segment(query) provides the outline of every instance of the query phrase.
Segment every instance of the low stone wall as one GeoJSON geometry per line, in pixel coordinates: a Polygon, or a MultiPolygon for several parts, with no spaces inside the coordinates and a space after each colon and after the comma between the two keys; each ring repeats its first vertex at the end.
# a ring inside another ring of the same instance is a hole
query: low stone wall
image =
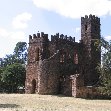
{"type": "Polygon", "coordinates": [[[82,86],[84,87],[80,87],[76,88],[76,96],[74,97],[87,98],[95,98],[99,95],[98,90],[98,88],[97,87],[87,86],[82,86]]]}
{"type": "Polygon", "coordinates": [[[79,74],[74,74],[76,75],[71,75],[70,78],[71,82],[72,96],[76,98],[94,98],[99,95],[98,92],[98,88],[97,87],[89,86],[84,86],[84,80],[83,76],[82,76],[79,74]]]}

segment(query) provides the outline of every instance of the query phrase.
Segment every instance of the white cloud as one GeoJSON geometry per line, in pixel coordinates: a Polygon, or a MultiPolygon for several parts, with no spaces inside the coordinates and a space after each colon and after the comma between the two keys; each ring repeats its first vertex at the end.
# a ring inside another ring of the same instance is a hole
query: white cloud
{"type": "Polygon", "coordinates": [[[31,21],[32,15],[29,13],[26,12],[18,15],[14,18],[13,19],[12,24],[15,29],[24,29],[28,27],[27,21],[28,22],[30,19],[31,21]]]}
{"type": "Polygon", "coordinates": [[[78,27],[75,29],[75,30],[76,33],[80,33],[80,29],[82,28],[78,27]]]}
{"type": "Polygon", "coordinates": [[[9,33],[7,32],[8,31],[3,28],[0,28],[0,36],[4,37],[9,35],[9,33]]]}
{"type": "Polygon", "coordinates": [[[0,28],[0,37],[3,37],[16,40],[23,40],[25,37],[25,33],[22,31],[14,31],[12,32],[7,30],[3,28],[0,28]]]}
{"type": "Polygon", "coordinates": [[[105,39],[106,40],[108,41],[111,40],[111,36],[109,35],[110,36],[106,36],[105,39]]]}
{"type": "Polygon", "coordinates": [[[13,39],[21,40],[25,38],[25,33],[22,31],[15,31],[17,32],[12,32],[10,33],[10,37],[13,39]]]}
{"type": "Polygon", "coordinates": [[[72,18],[78,18],[85,15],[85,14],[89,15],[90,14],[94,14],[98,16],[103,16],[107,14],[110,14],[111,16],[111,1],[109,0],[32,0],[35,5],[40,8],[47,9],[45,10],[53,11],[60,14],[61,15],[72,18]]]}

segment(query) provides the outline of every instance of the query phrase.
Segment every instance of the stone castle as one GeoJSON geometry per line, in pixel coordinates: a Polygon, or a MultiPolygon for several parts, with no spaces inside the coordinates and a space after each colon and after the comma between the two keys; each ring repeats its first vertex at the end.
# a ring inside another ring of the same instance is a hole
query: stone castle
{"type": "Polygon", "coordinates": [[[85,17],[81,17],[81,39],[79,43],[75,41],[75,37],[73,37],[61,34],[60,36],[58,32],[56,35],[51,35],[51,40],[48,39],[48,34],[44,34],[43,32],[35,34],[33,34],[33,38],[30,34],[29,37],[28,59],[26,70],[26,74],[25,91],[27,93],[50,94],[63,94],[67,96],[81,97],[85,97],[86,96],[90,93],[94,92],[94,89],[90,87],[86,87],[88,86],[92,86],[93,87],[98,81],[99,77],[99,73],[98,73],[96,68],[99,62],[100,64],[101,60],[101,53],[99,49],[97,47],[101,36],[100,33],[100,18],[99,18],[94,15],[90,15],[88,16],[86,15],[85,17]]]}

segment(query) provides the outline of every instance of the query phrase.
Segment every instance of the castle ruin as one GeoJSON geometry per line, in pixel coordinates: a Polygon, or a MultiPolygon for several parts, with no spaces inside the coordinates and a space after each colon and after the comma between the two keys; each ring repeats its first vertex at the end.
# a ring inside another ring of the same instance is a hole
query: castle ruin
{"type": "Polygon", "coordinates": [[[33,38],[30,34],[29,37],[28,59],[26,70],[25,93],[29,93],[48,94],[63,94],[67,96],[82,97],[86,96],[86,94],[90,88],[85,87],[88,86],[94,86],[98,81],[99,77],[99,73],[98,73],[96,68],[99,62],[100,64],[101,60],[101,54],[100,50],[97,50],[97,44],[100,39],[101,35],[100,34],[100,18],[99,18],[94,15],[90,15],[88,16],[86,15],[85,17],[81,17],[81,39],[79,43],[75,41],[75,37],[73,37],[61,34],[60,36],[58,32],[56,35],[51,35],[51,40],[48,39],[48,34],[44,34],[43,32],[35,34],[33,34],[33,38]]]}

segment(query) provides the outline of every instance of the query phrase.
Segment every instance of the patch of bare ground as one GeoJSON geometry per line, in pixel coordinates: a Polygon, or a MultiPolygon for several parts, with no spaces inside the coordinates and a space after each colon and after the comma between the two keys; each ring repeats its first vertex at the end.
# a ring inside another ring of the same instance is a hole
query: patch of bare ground
{"type": "Polygon", "coordinates": [[[111,111],[111,100],[88,100],[79,98],[67,97],[60,96],[48,95],[29,94],[0,94],[0,111],[111,111]]]}

